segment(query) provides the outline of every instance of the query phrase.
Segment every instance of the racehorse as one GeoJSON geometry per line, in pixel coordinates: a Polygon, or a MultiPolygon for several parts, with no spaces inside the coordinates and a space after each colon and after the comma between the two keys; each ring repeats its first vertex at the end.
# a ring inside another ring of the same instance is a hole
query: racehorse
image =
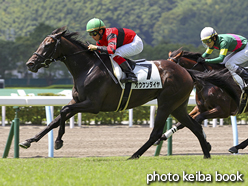
{"type": "MultiPolygon", "coordinates": [[[[205,84],[207,85],[202,86],[202,84],[197,83],[195,84],[196,92],[196,97],[195,97],[197,105],[194,108],[189,114],[189,115],[199,123],[206,119],[222,118],[226,118],[232,115],[236,115],[238,108],[235,102],[228,94],[218,87],[210,83],[205,84]]],[[[225,69],[224,65],[220,64],[207,63],[201,64],[197,64],[197,59],[201,57],[201,53],[195,53],[186,51],[182,51],[181,48],[177,50],[169,53],[169,60],[174,62],[187,69],[194,69],[200,71],[210,71],[214,69],[221,70],[225,69]]],[[[229,149],[229,152],[233,153],[237,153],[239,149],[245,148],[248,144],[248,139],[236,146],[229,149]]],[[[241,90],[231,77],[230,80],[230,84],[232,84],[237,92],[238,95],[241,95],[241,90]]],[[[184,127],[180,122],[176,124],[177,130],[184,128],[184,127]]],[[[168,138],[163,135],[162,139],[165,140],[168,138]]],[[[156,144],[160,142],[161,141],[157,141],[156,144]]],[[[247,112],[248,108],[244,111],[247,112]]],[[[173,131],[176,132],[175,128],[173,131]]]]}
{"type": "MultiPolygon", "coordinates": [[[[78,32],[69,32],[62,27],[53,32],[44,39],[36,51],[31,57],[26,64],[29,71],[36,72],[43,67],[48,68],[51,63],[57,60],[61,61],[66,65],[74,80],[72,92],[73,99],[65,106],[61,110],[59,115],[42,131],[33,137],[19,144],[22,148],[29,148],[32,142],[37,142],[52,129],[59,126],[58,136],[55,141],[55,150],[60,149],[63,145],[62,137],[65,132],[65,121],[79,112],[86,112],[96,114],[100,112],[104,112],[115,111],[118,105],[122,90],[120,84],[116,84],[113,80],[107,68],[111,69],[110,58],[106,55],[102,55],[100,60],[95,53],[88,51],[87,45],[84,42],[77,40],[78,32]]],[[[196,72],[190,72],[178,65],[168,60],[154,60],[153,63],[157,66],[163,87],[160,89],[151,89],[133,90],[127,108],[128,109],[139,106],[153,99],[157,99],[158,107],[154,127],[148,140],[139,150],[132,155],[129,159],[134,159],[138,158],[160,138],[167,118],[171,113],[180,122],[191,130],[198,139],[202,149],[205,158],[210,158],[210,145],[204,137],[201,126],[187,114],[187,103],[195,81],[200,81],[205,78],[209,81],[217,82],[214,77],[210,77],[206,78],[207,75],[196,72]]],[[[222,79],[219,84],[229,90],[234,99],[239,97],[234,94],[231,86],[222,79]]]]}
{"type": "MultiPolygon", "coordinates": [[[[196,102],[197,104],[190,114],[197,122],[202,123],[202,121],[206,119],[219,118],[225,118],[231,115],[237,114],[237,110],[238,108],[235,102],[228,94],[218,87],[210,83],[208,83],[203,86],[196,83],[196,102]]],[[[199,57],[201,57],[201,53],[196,53],[184,51],[183,52],[181,48],[177,50],[169,53],[169,57],[168,60],[172,61],[187,69],[192,69],[200,71],[210,71],[214,69],[217,70],[221,70],[225,69],[225,66],[221,64],[217,64],[209,63],[199,64],[196,62],[199,57]]],[[[235,81],[230,77],[230,84],[235,87],[235,89],[240,96],[241,90],[235,81]]],[[[227,73],[231,75],[228,70],[227,73]]]]}

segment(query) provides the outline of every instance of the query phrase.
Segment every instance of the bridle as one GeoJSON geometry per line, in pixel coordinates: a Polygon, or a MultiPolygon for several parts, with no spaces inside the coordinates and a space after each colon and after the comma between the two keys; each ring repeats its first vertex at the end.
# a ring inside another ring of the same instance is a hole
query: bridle
{"type": "MultiPolygon", "coordinates": [[[[170,60],[171,60],[177,64],[180,65],[180,56],[179,58],[171,57],[167,58],[170,60]]],[[[199,63],[196,63],[196,65],[195,63],[191,69],[194,69],[199,63]]],[[[208,70],[204,64],[202,64],[205,69],[204,72],[207,72],[208,70]]]]}
{"type": "Polygon", "coordinates": [[[58,38],[60,39],[58,39],[52,35],[48,35],[47,37],[50,37],[56,41],[54,50],[53,51],[48,57],[44,57],[43,55],[39,54],[36,52],[33,53],[33,55],[36,55],[44,60],[43,63],[40,64],[44,66],[44,68],[48,68],[50,64],[50,63],[55,62],[58,60],[66,60],[64,59],[56,58],[58,59],[53,58],[53,57],[57,50],[57,48],[60,43],[61,37],[58,38]]]}
{"type": "Polygon", "coordinates": [[[173,57],[170,57],[167,59],[171,60],[177,64],[181,63],[180,62],[180,58],[177,59],[173,57]]]}
{"type": "Polygon", "coordinates": [[[67,57],[75,55],[83,52],[88,51],[88,49],[84,50],[81,50],[72,54],[65,56],[65,55],[61,57],[57,57],[55,60],[54,56],[60,43],[61,43],[61,37],[57,38],[53,35],[49,35],[46,37],[50,37],[56,41],[55,46],[53,51],[48,57],[44,57],[44,56],[36,52],[33,53],[33,55],[36,55],[44,60],[43,63],[40,64],[44,66],[44,68],[48,68],[49,66],[52,62],[60,61],[64,61],[68,58],[67,57]]]}

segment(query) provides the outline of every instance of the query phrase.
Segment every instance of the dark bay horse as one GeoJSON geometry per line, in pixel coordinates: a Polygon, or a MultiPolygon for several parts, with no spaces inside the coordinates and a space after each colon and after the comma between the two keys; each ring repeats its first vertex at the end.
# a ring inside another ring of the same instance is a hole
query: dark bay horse
{"type": "MultiPolygon", "coordinates": [[[[206,119],[222,118],[226,118],[232,115],[236,115],[238,109],[237,105],[233,99],[224,91],[218,87],[210,83],[206,83],[204,86],[201,84],[197,83],[195,84],[196,92],[196,105],[193,110],[188,114],[199,123],[206,119]]],[[[169,60],[174,62],[187,69],[194,69],[200,71],[210,71],[214,69],[221,70],[225,69],[224,65],[218,64],[208,63],[200,64],[196,63],[197,59],[201,57],[201,53],[196,53],[184,51],[183,52],[181,48],[177,50],[169,53],[169,60]]],[[[233,153],[237,153],[239,149],[245,148],[248,144],[248,139],[243,142],[235,147],[230,148],[229,151],[233,153]]],[[[230,78],[230,84],[235,87],[236,91],[239,96],[241,95],[241,90],[239,86],[234,81],[232,78],[230,78]]],[[[175,125],[177,128],[177,130],[181,129],[184,127],[180,122],[175,125]]],[[[167,139],[164,135],[162,139],[167,139]]],[[[248,108],[244,111],[247,112],[248,108]]],[[[231,77],[231,73],[230,76],[231,77]]]]}
{"type": "MultiPolygon", "coordinates": [[[[190,114],[197,122],[202,123],[202,121],[206,119],[221,118],[226,118],[232,115],[236,115],[238,107],[234,100],[224,91],[218,87],[210,83],[207,83],[203,86],[198,83],[195,84],[196,92],[196,101],[197,105],[190,114]]],[[[196,53],[184,51],[180,49],[169,53],[169,60],[174,62],[187,69],[192,69],[200,71],[210,71],[214,69],[219,71],[225,69],[226,69],[224,65],[220,64],[216,64],[210,63],[199,64],[196,62],[199,57],[201,57],[201,53],[196,53]]],[[[240,96],[241,94],[241,89],[234,80],[230,78],[230,84],[235,87],[235,89],[240,96]]],[[[231,73],[227,72],[230,76],[231,77],[231,73]]]]}
{"type": "MultiPolygon", "coordinates": [[[[65,106],[61,110],[59,115],[42,131],[33,137],[19,144],[22,148],[29,148],[32,142],[37,142],[53,128],[59,127],[58,135],[55,141],[55,149],[60,149],[63,145],[62,137],[65,132],[65,121],[77,113],[82,112],[94,113],[115,111],[118,105],[122,90],[119,84],[115,83],[106,69],[106,65],[110,70],[111,68],[109,57],[105,55],[101,56],[102,61],[92,52],[87,50],[87,45],[76,38],[78,33],[74,32],[70,33],[63,27],[54,31],[44,39],[35,53],[31,57],[26,64],[27,68],[32,72],[36,72],[43,67],[48,68],[51,62],[58,60],[62,61],[67,67],[73,77],[74,83],[72,93],[73,99],[65,106]],[[101,62],[104,61],[105,65],[101,62]]],[[[133,90],[130,99],[127,109],[139,106],[153,99],[157,99],[158,107],[154,127],[148,140],[141,148],[130,157],[130,159],[138,158],[160,138],[167,118],[171,113],[180,122],[191,130],[199,140],[204,156],[204,158],[210,158],[210,145],[204,137],[202,130],[202,126],[190,117],[187,112],[187,104],[189,97],[194,85],[194,81],[200,81],[206,77],[196,71],[189,72],[180,66],[168,60],[157,60],[153,62],[158,68],[161,79],[163,85],[161,89],[151,89],[133,90]]],[[[223,86],[233,93],[232,88],[223,79],[218,85],[223,86]]],[[[206,79],[216,81],[211,77],[206,79]]],[[[234,99],[239,97],[232,94],[234,99]]]]}

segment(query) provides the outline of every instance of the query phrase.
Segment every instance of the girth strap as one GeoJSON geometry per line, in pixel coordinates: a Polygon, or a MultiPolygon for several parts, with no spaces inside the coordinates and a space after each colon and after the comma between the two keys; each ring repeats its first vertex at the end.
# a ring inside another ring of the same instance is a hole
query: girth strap
{"type": "Polygon", "coordinates": [[[118,106],[115,112],[117,112],[125,110],[127,108],[131,94],[132,90],[131,87],[132,83],[129,82],[125,84],[125,89],[122,90],[122,92],[119,102],[118,106]]]}

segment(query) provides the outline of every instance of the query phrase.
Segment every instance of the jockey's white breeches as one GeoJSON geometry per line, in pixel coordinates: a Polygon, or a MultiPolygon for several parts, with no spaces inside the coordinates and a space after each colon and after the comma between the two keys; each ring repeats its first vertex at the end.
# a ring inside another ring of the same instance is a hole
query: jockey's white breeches
{"type": "Polygon", "coordinates": [[[233,52],[225,57],[222,63],[223,64],[225,64],[226,68],[228,68],[231,72],[235,72],[238,68],[240,66],[237,66],[248,61],[248,43],[245,48],[242,50],[238,52],[233,52]]]}
{"type": "Polygon", "coordinates": [[[238,69],[239,66],[238,65],[242,64],[248,61],[248,43],[245,48],[242,50],[238,52],[233,52],[230,54],[226,56],[221,64],[225,64],[225,66],[231,73],[236,82],[238,83],[242,90],[243,87],[244,88],[245,85],[242,78],[234,72],[238,69]]]}
{"type": "Polygon", "coordinates": [[[143,48],[143,42],[140,37],[136,34],[136,35],[131,43],[127,44],[124,45],[116,49],[115,53],[110,55],[112,56],[110,57],[114,58],[116,56],[120,56],[125,58],[129,58],[130,57],[138,54],[142,52],[143,48]]]}

